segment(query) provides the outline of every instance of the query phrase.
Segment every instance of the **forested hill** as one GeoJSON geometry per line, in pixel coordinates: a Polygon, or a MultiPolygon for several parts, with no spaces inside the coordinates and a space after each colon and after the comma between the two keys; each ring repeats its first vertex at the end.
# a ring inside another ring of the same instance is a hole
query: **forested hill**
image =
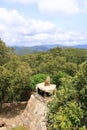
{"type": "Polygon", "coordinates": [[[28,99],[31,93],[31,90],[35,92],[36,84],[42,82],[44,82],[47,76],[49,75],[51,79],[51,83],[55,83],[57,87],[56,94],[56,95],[53,99],[53,101],[49,103],[48,108],[49,106],[49,112],[47,115],[47,124],[48,130],[87,130],[87,51],[86,49],[70,48],[63,48],[59,47],[55,48],[51,48],[49,51],[43,52],[39,52],[30,54],[20,55],[22,56],[17,55],[14,53],[12,47],[11,49],[7,47],[6,46],[4,42],[0,40],[0,99],[1,105],[0,103],[1,106],[3,102],[16,102],[23,101],[28,99]]]}
{"type": "Polygon", "coordinates": [[[50,44],[46,45],[40,45],[29,47],[17,46],[13,46],[13,47],[15,50],[16,54],[21,55],[33,53],[45,51],[48,51],[52,48],[58,47],[67,48],[78,48],[87,49],[87,45],[77,45],[69,47],[70,46],[66,46],[55,44],[51,45],[50,44]]]}
{"type": "Polygon", "coordinates": [[[21,55],[27,54],[34,53],[42,51],[48,51],[50,49],[48,47],[44,46],[40,46],[26,47],[18,47],[16,46],[12,48],[16,49],[15,50],[16,54],[21,55]]]}
{"type": "Polygon", "coordinates": [[[14,48],[16,53],[19,55],[27,54],[39,52],[44,51],[48,51],[52,48],[57,47],[57,45],[55,44],[53,45],[40,45],[29,47],[17,46],[13,46],[13,48],[14,48]]]}

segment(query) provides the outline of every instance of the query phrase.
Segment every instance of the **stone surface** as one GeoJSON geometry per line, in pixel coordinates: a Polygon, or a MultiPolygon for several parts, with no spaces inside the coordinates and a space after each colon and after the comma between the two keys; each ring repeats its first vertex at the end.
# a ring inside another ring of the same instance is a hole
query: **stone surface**
{"type": "Polygon", "coordinates": [[[44,86],[44,82],[37,84],[36,87],[36,91],[38,91],[38,89],[43,90],[41,91],[47,92],[51,94],[53,94],[56,90],[56,85],[54,84],[50,84],[50,86],[44,86]]]}
{"type": "Polygon", "coordinates": [[[48,75],[45,81],[45,85],[44,83],[45,86],[50,86],[50,77],[48,75]]]}
{"type": "Polygon", "coordinates": [[[1,127],[0,130],[7,130],[7,128],[5,127],[1,127]]]}
{"type": "Polygon", "coordinates": [[[47,102],[42,98],[44,97],[42,97],[37,94],[33,95],[32,94],[29,100],[25,109],[22,114],[17,116],[12,119],[7,120],[6,125],[6,127],[1,127],[0,130],[9,130],[17,126],[21,126],[19,125],[25,126],[30,130],[47,130],[46,125],[46,115],[48,110],[47,107],[47,102]]]}
{"type": "Polygon", "coordinates": [[[0,123],[0,127],[2,127],[6,126],[6,125],[5,121],[1,120],[0,123]]]}
{"type": "Polygon", "coordinates": [[[25,121],[24,119],[23,124],[30,128],[30,130],[47,130],[46,125],[46,121],[45,117],[46,119],[47,108],[46,103],[42,102],[44,101],[39,100],[41,97],[40,98],[38,94],[39,99],[37,99],[37,97],[33,95],[32,94],[30,99],[31,100],[29,100],[25,110],[23,114],[22,113],[21,118],[24,118],[25,116],[25,121]]]}

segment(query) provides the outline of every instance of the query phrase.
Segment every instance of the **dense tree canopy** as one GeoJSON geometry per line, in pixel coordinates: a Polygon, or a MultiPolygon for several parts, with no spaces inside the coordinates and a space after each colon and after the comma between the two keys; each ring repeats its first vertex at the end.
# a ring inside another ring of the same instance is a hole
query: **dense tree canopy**
{"type": "Polygon", "coordinates": [[[78,71],[75,76],[74,79],[70,77],[60,77],[61,84],[60,84],[56,94],[56,97],[50,102],[49,107],[50,110],[48,114],[48,130],[86,130],[87,128],[87,110],[86,112],[87,106],[87,62],[85,62],[81,64],[78,71]]]}
{"type": "Polygon", "coordinates": [[[7,48],[4,42],[1,41],[0,44],[1,42],[0,47],[1,45],[0,51],[1,53],[0,57],[1,55],[0,64],[1,62],[0,71],[0,101],[3,102],[10,102],[14,101],[25,100],[27,97],[26,93],[29,88],[29,79],[32,73],[32,71],[28,64],[24,62],[20,61],[20,58],[14,54],[14,50],[12,53],[12,49],[7,48]]]}
{"type": "Polygon", "coordinates": [[[9,59],[10,61],[10,52],[9,48],[7,48],[4,42],[0,39],[0,65],[2,65],[8,61],[9,59]]]}

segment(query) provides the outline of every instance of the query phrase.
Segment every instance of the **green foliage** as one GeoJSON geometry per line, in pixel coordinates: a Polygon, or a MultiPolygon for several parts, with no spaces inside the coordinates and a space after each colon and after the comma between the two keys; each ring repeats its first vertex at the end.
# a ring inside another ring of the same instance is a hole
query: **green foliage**
{"type": "Polygon", "coordinates": [[[7,63],[9,59],[10,61],[10,49],[6,47],[5,43],[0,39],[0,65],[2,65],[6,63],[6,61],[7,63]]]}
{"type": "Polygon", "coordinates": [[[64,51],[64,56],[66,57],[66,61],[69,62],[76,63],[78,65],[85,61],[86,59],[87,61],[87,50],[85,49],[71,48],[66,48],[64,51]]]}
{"type": "Polygon", "coordinates": [[[86,126],[84,122],[84,111],[83,111],[81,103],[77,101],[78,97],[78,93],[77,89],[75,89],[72,83],[72,78],[68,76],[66,77],[62,77],[61,80],[61,84],[58,89],[56,95],[52,101],[48,104],[49,108],[48,119],[48,130],[76,130],[74,129],[78,130],[84,128],[85,130],[86,126]]]}
{"type": "Polygon", "coordinates": [[[78,106],[77,102],[74,101],[70,102],[69,101],[64,105],[66,106],[62,106],[58,107],[58,108],[57,112],[53,112],[55,113],[49,115],[49,125],[50,123],[48,130],[69,130],[73,129],[72,130],[80,128],[81,124],[81,120],[83,117],[83,112],[80,106],[78,106]]]}
{"type": "Polygon", "coordinates": [[[27,91],[29,88],[29,79],[32,73],[31,69],[28,65],[27,63],[19,61],[20,60],[13,59],[15,60],[12,60],[7,63],[3,66],[0,67],[0,91],[1,89],[0,94],[0,100],[5,101],[5,102],[8,101],[17,101],[24,100],[26,99],[26,95],[25,97],[27,91]]]}
{"type": "Polygon", "coordinates": [[[52,49],[48,52],[43,52],[35,53],[27,55],[21,56],[21,61],[27,62],[32,69],[33,71],[33,75],[35,74],[42,73],[46,73],[54,75],[59,71],[63,71],[72,76],[74,76],[76,74],[78,67],[79,63],[80,64],[87,59],[87,50],[83,49],[61,48],[57,47],[52,49]]]}
{"type": "Polygon", "coordinates": [[[36,87],[36,84],[43,82],[44,82],[47,76],[47,74],[37,74],[33,76],[30,78],[30,82],[29,85],[30,83],[30,88],[35,91],[36,87]]]}
{"type": "Polygon", "coordinates": [[[10,80],[12,76],[9,70],[7,70],[4,66],[0,66],[0,99],[1,103],[4,99],[4,102],[6,100],[8,85],[9,87],[9,80],[10,80]]]}
{"type": "Polygon", "coordinates": [[[83,105],[87,108],[87,61],[83,63],[79,66],[79,70],[74,79],[74,84],[76,87],[78,91],[79,98],[83,105]]]}
{"type": "Polygon", "coordinates": [[[77,71],[77,64],[75,63],[70,62],[66,63],[64,67],[65,67],[65,72],[70,75],[72,76],[76,76],[75,75],[77,71]]]}
{"type": "Polygon", "coordinates": [[[63,85],[63,81],[61,80],[66,79],[70,79],[71,78],[67,73],[60,71],[59,70],[56,74],[52,75],[53,83],[55,83],[57,87],[58,88],[62,83],[63,85]]]}
{"type": "Polygon", "coordinates": [[[13,77],[11,78],[9,82],[10,82],[10,85],[9,85],[7,90],[8,94],[8,100],[11,101],[16,101],[21,100],[26,98],[26,96],[24,95],[26,92],[28,88],[29,90],[29,79],[31,75],[31,71],[32,72],[30,68],[27,63],[22,62],[18,61],[14,61],[16,60],[12,61],[11,61],[6,64],[5,65],[5,66],[11,73],[13,77]]]}
{"type": "Polygon", "coordinates": [[[83,119],[84,125],[85,123],[87,127],[87,61],[86,61],[84,62],[79,66],[79,70],[76,75],[74,79],[74,86],[76,87],[78,94],[78,102],[80,102],[82,106],[83,112],[84,110],[84,115],[83,119]]]}

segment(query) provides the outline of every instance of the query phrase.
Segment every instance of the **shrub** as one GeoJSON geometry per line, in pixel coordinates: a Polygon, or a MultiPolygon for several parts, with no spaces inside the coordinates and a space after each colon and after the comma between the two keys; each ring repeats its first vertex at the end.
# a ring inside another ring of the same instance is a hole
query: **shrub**
{"type": "Polygon", "coordinates": [[[35,92],[36,84],[43,82],[45,82],[45,80],[47,76],[47,74],[37,74],[33,76],[30,78],[30,86],[31,90],[34,90],[35,92]]]}

